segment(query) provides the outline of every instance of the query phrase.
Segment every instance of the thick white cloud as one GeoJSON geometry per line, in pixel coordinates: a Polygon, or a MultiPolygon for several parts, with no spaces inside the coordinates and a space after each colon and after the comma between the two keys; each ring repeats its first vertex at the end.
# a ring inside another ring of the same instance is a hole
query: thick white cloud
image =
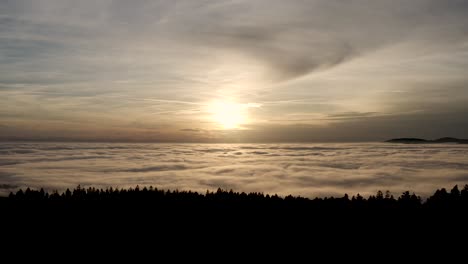
{"type": "Polygon", "coordinates": [[[26,143],[22,144],[1,144],[0,149],[0,190],[3,195],[19,187],[45,188],[50,191],[56,189],[72,188],[80,184],[84,186],[109,187],[154,186],[160,188],[180,189],[201,191],[214,190],[218,187],[240,191],[253,191],[257,192],[300,195],[309,197],[360,193],[366,195],[373,194],[378,190],[391,190],[396,196],[406,190],[414,191],[423,196],[430,195],[435,189],[443,187],[449,188],[456,184],[463,185],[468,182],[468,145],[399,145],[380,143],[342,144],[98,144],[75,143],[26,143]]]}

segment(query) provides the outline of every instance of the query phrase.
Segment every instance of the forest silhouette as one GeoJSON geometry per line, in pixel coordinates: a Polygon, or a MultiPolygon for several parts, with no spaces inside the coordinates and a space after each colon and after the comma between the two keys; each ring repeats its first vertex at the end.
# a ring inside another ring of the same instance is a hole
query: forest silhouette
{"type": "Polygon", "coordinates": [[[288,195],[284,197],[256,192],[247,193],[224,190],[220,188],[214,192],[201,193],[192,191],[164,190],[152,187],[139,187],[124,189],[113,188],[101,189],[91,187],[83,189],[79,184],[75,189],[62,192],[54,191],[50,194],[43,189],[35,190],[28,188],[24,191],[21,189],[14,193],[0,199],[0,206],[5,210],[25,209],[70,210],[74,208],[99,209],[132,207],[148,210],[162,210],[189,211],[238,212],[246,211],[257,214],[260,212],[269,213],[293,212],[310,213],[327,211],[331,212],[355,212],[364,213],[385,211],[400,212],[418,211],[425,212],[454,210],[462,212],[468,208],[468,184],[460,191],[457,184],[449,191],[444,188],[436,190],[433,195],[424,200],[419,196],[408,191],[404,192],[396,198],[388,191],[384,192],[380,191],[366,198],[358,194],[349,198],[348,193],[341,197],[328,197],[311,199],[299,196],[288,195]]]}
{"type": "MultiPolygon", "coordinates": [[[[140,231],[156,237],[166,234],[175,239],[178,235],[192,238],[225,236],[224,240],[234,236],[243,239],[254,234],[258,237],[269,237],[273,239],[278,236],[293,238],[304,236],[331,240],[335,237],[353,236],[362,238],[363,234],[376,234],[397,239],[396,234],[418,236],[455,234],[464,229],[468,220],[468,184],[460,190],[456,185],[449,191],[443,188],[436,190],[434,194],[425,199],[407,191],[395,197],[388,191],[379,191],[374,195],[364,197],[358,194],[350,197],[346,194],[341,197],[308,198],[289,195],[284,197],[255,192],[249,193],[220,190],[201,193],[191,191],[163,190],[151,187],[138,187],[126,189],[107,188],[103,189],[78,187],[62,192],[27,189],[18,191],[0,199],[1,224],[5,227],[6,233],[21,230],[26,233],[39,232],[43,236],[52,231],[59,234],[70,233],[101,233],[132,234],[140,231]]],[[[253,240],[248,242],[254,244],[261,241],[253,240]]]]}

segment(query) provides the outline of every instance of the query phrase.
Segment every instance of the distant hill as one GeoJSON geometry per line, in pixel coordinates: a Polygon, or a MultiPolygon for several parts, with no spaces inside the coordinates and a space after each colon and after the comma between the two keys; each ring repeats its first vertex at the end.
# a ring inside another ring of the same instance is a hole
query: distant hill
{"type": "Polygon", "coordinates": [[[443,137],[445,138],[440,138],[433,141],[435,143],[457,143],[466,144],[468,143],[468,139],[460,139],[448,137],[443,137]]]}
{"type": "Polygon", "coordinates": [[[413,143],[428,143],[428,140],[417,138],[398,138],[394,139],[391,139],[384,142],[397,143],[408,143],[406,144],[413,143]]]}
{"type": "Polygon", "coordinates": [[[445,143],[451,143],[464,144],[468,144],[468,139],[460,139],[449,137],[445,137],[433,140],[429,140],[418,138],[401,138],[391,139],[384,142],[394,143],[415,144],[424,144],[445,143]]]}

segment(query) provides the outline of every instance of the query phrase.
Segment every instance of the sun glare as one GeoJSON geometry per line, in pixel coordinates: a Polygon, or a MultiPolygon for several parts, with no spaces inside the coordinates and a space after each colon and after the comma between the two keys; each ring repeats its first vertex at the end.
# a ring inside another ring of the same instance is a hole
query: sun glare
{"type": "Polygon", "coordinates": [[[224,101],[218,101],[210,104],[210,112],[214,121],[221,125],[225,129],[237,129],[247,122],[247,110],[248,106],[244,104],[237,103],[224,101]]]}

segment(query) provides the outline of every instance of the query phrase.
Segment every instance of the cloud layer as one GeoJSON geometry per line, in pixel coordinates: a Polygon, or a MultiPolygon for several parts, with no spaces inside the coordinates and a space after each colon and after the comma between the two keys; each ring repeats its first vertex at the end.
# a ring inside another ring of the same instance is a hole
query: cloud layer
{"type": "Polygon", "coordinates": [[[405,190],[416,191],[419,195],[427,196],[437,188],[468,184],[468,145],[396,145],[381,143],[341,144],[97,144],[75,143],[25,143],[23,144],[1,144],[0,149],[0,193],[6,195],[12,189],[29,187],[39,188],[44,187],[50,191],[56,189],[72,188],[80,184],[84,186],[109,187],[154,186],[161,188],[180,189],[201,191],[214,190],[218,187],[240,191],[253,191],[257,192],[300,195],[309,197],[360,193],[366,195],[373,194],[378,190],[390,190],[396,195],[405,190]]]}

